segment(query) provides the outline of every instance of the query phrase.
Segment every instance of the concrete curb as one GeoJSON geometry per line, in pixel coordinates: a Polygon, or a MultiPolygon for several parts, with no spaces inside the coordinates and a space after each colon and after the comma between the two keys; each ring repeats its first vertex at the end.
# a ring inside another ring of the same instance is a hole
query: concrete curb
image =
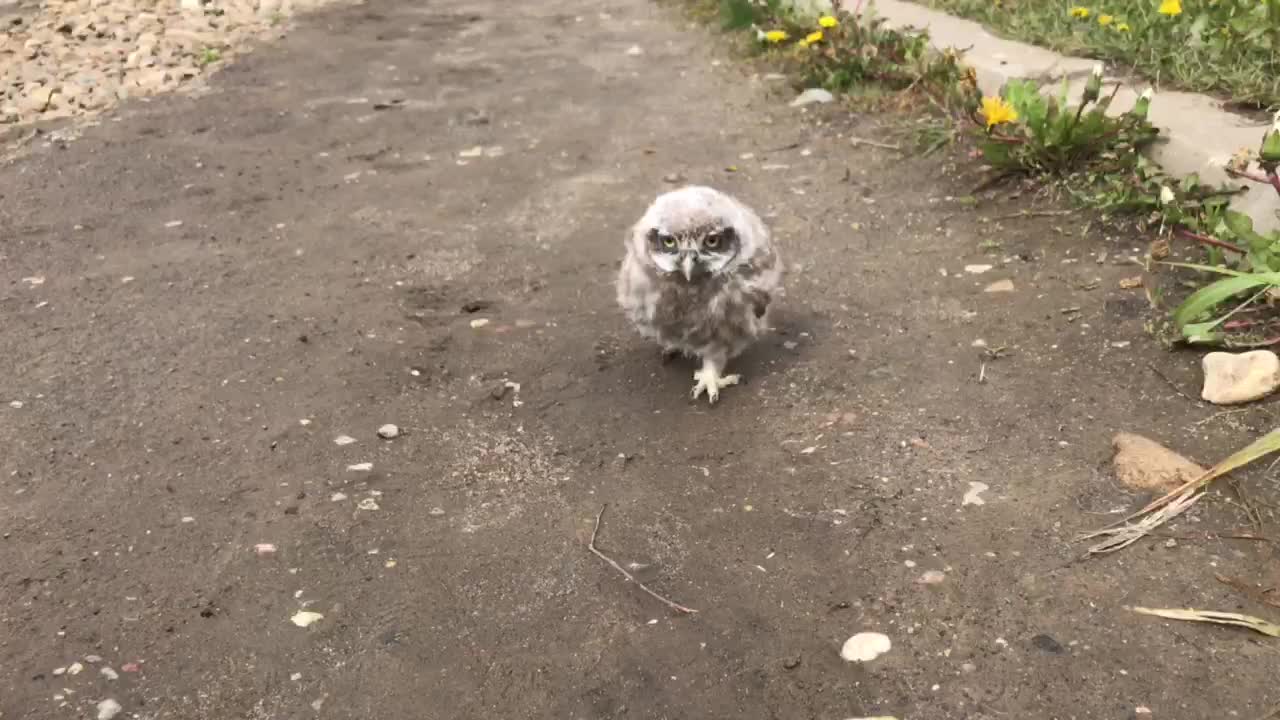
{"type": "MultiPolygon", "coordinates": [[[[1150,156],[1168,172],[1179,177],[1196,173],[1204,183],[1216,184],[1226,182],[1248,186],[1250,191],[1233,199],[1232,207],[1253,217],[1257,229],[1265,232],[1280,228],[1280,196],[1269,187],[1228,177],[1222,167],[1241,148],[1257,149],[1268,123],[1258,123],[1222,109],[1220,102],[1204,95],[1160,90],[1151,101],[1149,118],[1167,140],[1153,147],[1150,156]]],[[[873,0],[868,8],[897,28],[927,29],[935,48],[968,48],[963,54],[964,63],[974,68],[984,94],[994,94],[1009,79],[1031,79],[1044,83],[1070,81],[1072,96],[1077,98],[1096,60],[1066,56],[1039,47],[996,37],[976,22],[960,19],[902,0],[873,0]]],[[[1127,111],[1144,88],[1121,88],[1113,104],[1116,112],[1127,111]]]]}

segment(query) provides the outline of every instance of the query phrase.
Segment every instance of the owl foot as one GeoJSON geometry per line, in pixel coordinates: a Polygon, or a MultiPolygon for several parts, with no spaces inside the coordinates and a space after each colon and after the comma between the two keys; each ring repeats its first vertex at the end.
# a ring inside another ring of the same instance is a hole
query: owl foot
{"type": "Polygon", "coordinates": [[[705,367],[694,373],[695,385],[691,392],[691,398],[696,399],[705,391],[710,403],[715,403],[718,399],[719,393],[721,389],[731,385],[736,385],[740,380],[740,375],[735,374],[721,376],[714,367],[705,367]]]}

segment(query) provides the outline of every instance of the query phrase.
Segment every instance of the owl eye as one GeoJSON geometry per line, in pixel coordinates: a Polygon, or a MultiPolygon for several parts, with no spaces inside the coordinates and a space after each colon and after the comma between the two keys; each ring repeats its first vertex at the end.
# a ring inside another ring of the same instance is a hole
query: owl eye
{"type": "Polygon", "coordinates": [[[670,249],[675,248],[677,244],[676,239],[672,236],[668,235],[664,235],[660,237],[661,245],[665,248],[670,249]]]}
{"type": "Polygon", "coordinates": [[[721,243],[721,237],[718,233],[707,236],[704,240],[704,246],[709,249],[717,249],[721,243]]]}

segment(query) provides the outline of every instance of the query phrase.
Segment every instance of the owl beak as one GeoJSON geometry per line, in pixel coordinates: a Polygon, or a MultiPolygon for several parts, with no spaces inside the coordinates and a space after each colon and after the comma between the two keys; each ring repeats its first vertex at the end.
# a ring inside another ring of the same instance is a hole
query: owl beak
{"type": "Polygon", "coordinates": [[[681,261],[681,269],[687,281],[691,281],[694,268],[694,259],[692,255],[685,255],[681,261]]]}

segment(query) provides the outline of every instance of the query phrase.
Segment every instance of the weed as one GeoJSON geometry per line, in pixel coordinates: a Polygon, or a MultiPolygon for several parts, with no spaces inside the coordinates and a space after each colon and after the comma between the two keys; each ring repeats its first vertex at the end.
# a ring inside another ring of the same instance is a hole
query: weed
{"type": "Polygon", "coordinates": [[[201,53],[197,62],[202,68],[218,62],[223,58],[219,49],[211,47],[206,47],[201,53]]]}

